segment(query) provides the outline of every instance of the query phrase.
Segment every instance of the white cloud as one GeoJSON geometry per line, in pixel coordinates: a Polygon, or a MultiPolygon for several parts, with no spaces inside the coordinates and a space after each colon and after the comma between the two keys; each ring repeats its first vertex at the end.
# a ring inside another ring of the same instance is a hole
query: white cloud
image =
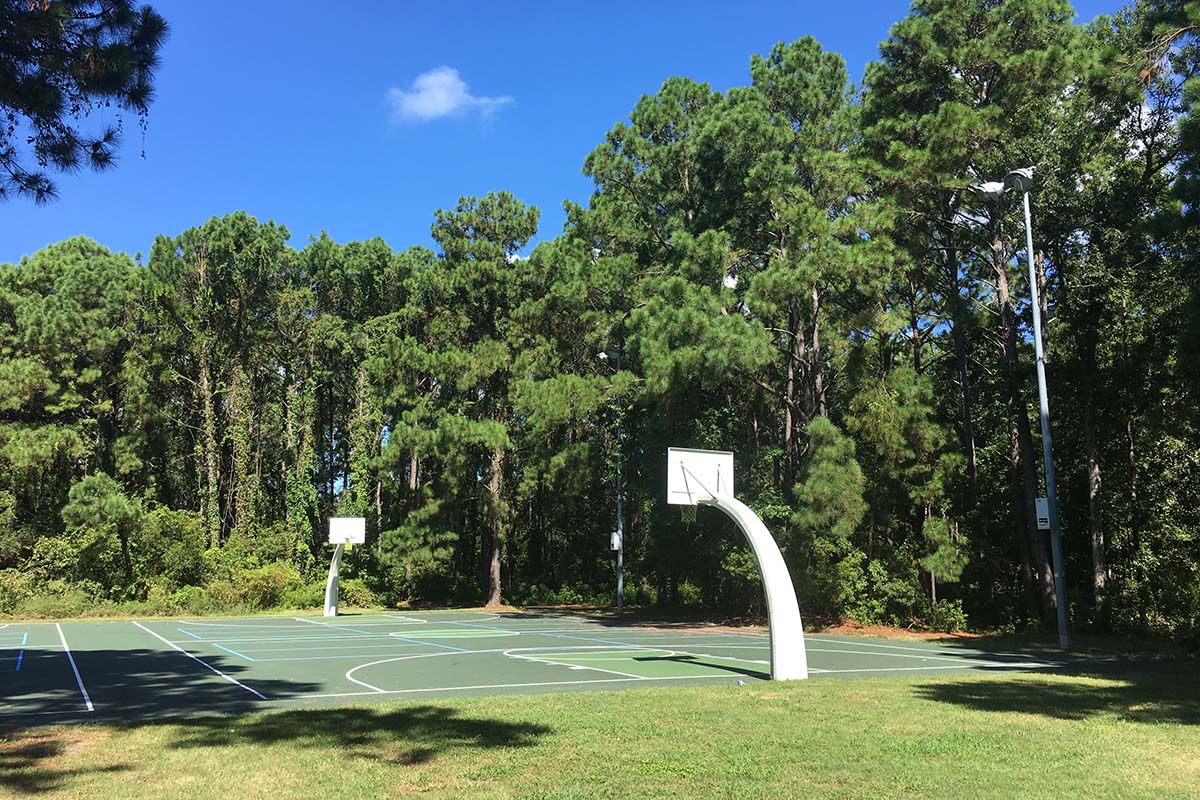
{"type": "Polygon", "coordinates": [[[390,88],[385,95],[393,119],[398,121],[425,122],[448,116],[477,112],[486,117],[492,115],[501,107],[511,102],[512,97],[479,97],[472,95],[456,69],[446,66],[441,66],[418,75],[408,90],[390,88]]]}

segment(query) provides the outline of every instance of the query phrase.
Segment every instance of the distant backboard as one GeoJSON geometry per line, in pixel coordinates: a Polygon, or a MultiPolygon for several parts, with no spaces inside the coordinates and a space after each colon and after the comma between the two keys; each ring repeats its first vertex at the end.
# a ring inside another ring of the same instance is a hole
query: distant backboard
{"type": "Polygon", "coordinates": [[[732,496],[734,492],[733,469],[733,452],[679,448],[669,448],[667,460],[667,503],[679,505],[695,505],[699,499],[705,499],[717,493],[732,496]]]}
{"type": "Polygon", "coordinates": [[[331,517],[329,521],[329,542],[333,544],[365,544],[365,518],[359,517],[331,517]]]}

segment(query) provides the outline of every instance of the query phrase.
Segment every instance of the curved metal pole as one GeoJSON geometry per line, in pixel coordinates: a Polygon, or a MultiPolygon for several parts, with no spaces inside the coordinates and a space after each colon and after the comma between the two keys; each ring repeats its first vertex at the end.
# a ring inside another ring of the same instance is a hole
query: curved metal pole
{"type": "Polygon", "coordinates": [[[344,543],[338,543],[331,564],[327,580],[324,605],[324,617],[334,617],[338,616],[340,562],[345,547],[344,543]]]}
{"type": "Polygon", "coordinates": [[[717,507],[736,522],[748,540],[759,568],[767,601],[771,655],[771,677],[776,680],[800,680],[809,678],[804,637],[799,609],[791,577],[777,544],[759,517],[748,507],[728,494],[716,494],[698,500],[698,504],[717,507]]]}

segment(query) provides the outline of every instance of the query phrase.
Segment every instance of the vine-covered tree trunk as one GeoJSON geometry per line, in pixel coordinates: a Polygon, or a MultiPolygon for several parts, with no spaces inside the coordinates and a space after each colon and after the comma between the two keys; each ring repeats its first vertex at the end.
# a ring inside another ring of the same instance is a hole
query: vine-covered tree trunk
{"type": "Polygon", "coordinates": [[[487,606],[492,607],[501,605],[501,558],[504,541],[503,483],[503,449],[498,447],[493,449],[490,462],[489,493],[489,517],[491,532],[491,551],[488,575],[488,593],[487,606]]]}
{"type": "Polygon", "coordinates": [[[221,527],[219,505],[220,471],[216,435],[216,424],[212,388],[209,349],[207,343],[201,342],[198,354],[198,390],[202,416],[201,451],[203,464],[202,477],[204,484],[201,503],[201,513],[204,521],[209,549],[220,546],[221,527]]]}

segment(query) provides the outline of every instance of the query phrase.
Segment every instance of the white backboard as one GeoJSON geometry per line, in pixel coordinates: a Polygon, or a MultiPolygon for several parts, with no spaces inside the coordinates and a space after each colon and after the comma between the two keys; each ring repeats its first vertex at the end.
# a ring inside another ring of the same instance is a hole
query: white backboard
{"type": "Polygon", "coordinates": [[[733,496],[734,492],[733,465],[733,452],[677,448],[669,448],[667,459],[667,503],[681,505],[695,505],[699,499],[707,498],[717,493],[733,496]]]}
{"type": "Polygon", "coordinates": [[[365,544],[365,517],[330,517],[329,522],[329,542],[333,544],[365,544]]]}

